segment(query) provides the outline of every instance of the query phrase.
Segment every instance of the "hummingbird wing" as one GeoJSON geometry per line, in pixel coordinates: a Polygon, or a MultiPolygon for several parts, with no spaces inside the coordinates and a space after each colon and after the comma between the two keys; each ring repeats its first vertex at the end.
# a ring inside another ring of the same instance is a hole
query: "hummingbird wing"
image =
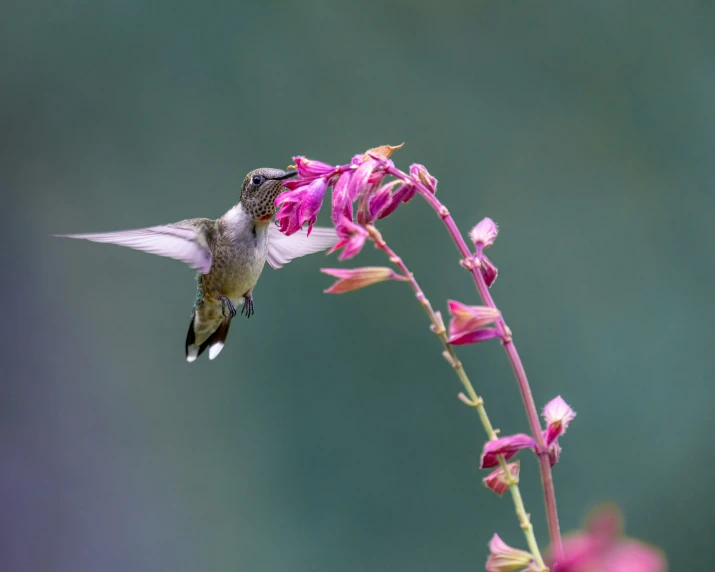
{"type": "Polygon", "coordinates": [[[278,269],[295,258],[329,249],[338,241],[337,233],[333,228],[319,227],[314,227],[308,237],[306,229],[302,229],[296,233],[289,236],[283,235],[276,225],[270,225],[268,232],[268,244],[267,261],[274,269],[278,269]]]}
{"type": "Polygon", "coordinates": [[[213,256],[209,245],[212,241],[214,229],[214,223],[211,219],[200,218],[186,220],[171,224],[138,229],[103,233],[54,235],[54,236],[88,240],[95,242],[115,244],[179,260],[186,263],[203,274],[207,274],[211,267],[213,256]]]}

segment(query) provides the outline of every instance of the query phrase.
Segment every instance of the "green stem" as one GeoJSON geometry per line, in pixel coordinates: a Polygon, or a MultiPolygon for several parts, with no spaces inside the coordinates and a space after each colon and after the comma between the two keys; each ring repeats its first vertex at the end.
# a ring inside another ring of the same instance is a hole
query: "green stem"
{"type": "MultiPolygon", "coordinates": [[[[479,397],[471,383],[453,347],[448,342],[448,336],[441,317],[435,312],[418,283],[401,258],[386,244],[381,235],[374,226],[368,226],[367,230],[376,247],[386,253],[390,261],[398,267],[414,291],[415,295],[430,319],[434,333],[438,336],[445,349],[444,356],[453,368],[466,392],[469,399],[468,405],[475,408],[484,429],[490,440],[496,440],[498,436],[491,423],[484,406],[483,398],[479,397]]],[[[499,455],[498,459],[512,497],[517,517],[524,533],[527,544],[540,572],[548,572],[536,540],[529,515],[526,511],[520,491],[517,480],[512,477],[503,455],[499,455]]]]}

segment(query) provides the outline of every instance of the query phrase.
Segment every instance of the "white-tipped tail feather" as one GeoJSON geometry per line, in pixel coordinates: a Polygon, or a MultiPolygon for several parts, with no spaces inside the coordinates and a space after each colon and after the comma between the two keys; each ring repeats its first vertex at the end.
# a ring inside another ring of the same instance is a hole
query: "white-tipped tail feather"
{"type": "Polygon", "coordinates": [[[223,342],[219,342],[214,344],[209,348],[209,359],[212,360],[216,358],[224,347],[224,343],[223,342]]]}

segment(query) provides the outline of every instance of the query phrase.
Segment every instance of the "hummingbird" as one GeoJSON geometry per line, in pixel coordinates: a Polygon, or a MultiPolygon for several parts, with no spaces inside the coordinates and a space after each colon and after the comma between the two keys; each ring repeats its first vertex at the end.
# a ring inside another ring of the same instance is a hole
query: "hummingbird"
{"type": "Polygon", "coordinates": [[[166,225],[104,233],[55,235],[59,236],[119,245],[179,260],[197,270],[197,292],[185,343],[185,357],[188,362],[193,362],[208,348],[209,359],[214,360],[224,347],[232,320],[237,314],[236,306],[242,304],[241,313],[250,318],[254,312],[253,292],[266,261],[276,270],[297,257],[325,250],[335,245],[338,239],[336,231],[332,228],[314,227],[310,233],[303,230],[290,236],[284,235],[271,221],[276,211],[274,200],[284,190],[283,181],[297,174],[294,170],[286,171],[270,168],[259,168],[248,173],[242,184],[239,202],[218,219],[198,218],[188,219],[166,225]]]}

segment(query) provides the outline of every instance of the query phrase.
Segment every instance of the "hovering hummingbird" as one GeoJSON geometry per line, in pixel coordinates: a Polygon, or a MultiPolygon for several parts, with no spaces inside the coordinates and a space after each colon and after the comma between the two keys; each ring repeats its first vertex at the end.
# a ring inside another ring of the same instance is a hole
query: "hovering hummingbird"
{"type": "Polygon", "coordinates": [[[185,354],[188,362],[194,362],[208,347],[210,360],[215,359],[224,347],[232,318],[237,314],[236,306],[242,303],[241,313],[249,317],[254,313],[253,291],[266,261],[276,269],[298,257],[328,249],[337,242],[337,234],[333,228],[314,227],[309,236],[304,229],[290,236],[283,235],[271,220],[276,211],[274,203],[277,196],[284,190],[283,181],[295,175],[297,171],[285,171],[278,169],[262,168],[249,172],[242,184],[240,201],[219,219],[197,218],[185,220],[168,225],[105,233],[56,235],[59,236],[120,245],[183,261],[198,271],[196,299],[185,343],[185,354]]]}

